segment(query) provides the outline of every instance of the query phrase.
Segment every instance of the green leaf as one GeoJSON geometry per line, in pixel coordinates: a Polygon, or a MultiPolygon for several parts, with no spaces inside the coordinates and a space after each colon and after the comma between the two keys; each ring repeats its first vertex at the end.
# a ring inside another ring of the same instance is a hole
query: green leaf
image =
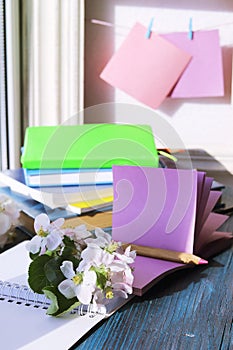
{"type": "Polygon", "coordinates": [[[63,241],[64,247],[62,251],[62,255],[61,255],[66,261],[66,259],[70,259],[70,257],[77,255],[78,251],[74,242],[74,241],[67,236],[64,236],[63,241]]]}
{"type": "Polygon", "coordinates": [[[66,260],[70,259],[70,257],[74,256],[77,252],[77,250],[70,246],[65,246],[63,249],[62,253],[61,257],[62,256],[64,260],[66,260]]]}
{"type": "Polygon", "coordinates": [[[107,274],[107,270],[103,267],[99,266],[101,267],[95,267],[91,268],[92,270],[96,272],[97,278],[97,287],[98,287],[102,290],[104,289],[106,284],[108,275],[107,274]]]}
{"type": "Polygon", "coordinates": [[[68,260],[72,262],[73,263],[73,267],[75,271],[78,266],[79,266],[80,260],[74,257],[69,256],[71,257],[68,259],[62,259],[64,260],[68,260]]]}
{"type": "Polygon", "coordinates": [[[59,258],[54,258],[50,260],[45,264],[44,269],[46,277],[50,282],[50,284],[57,285],[64,279],[64,276],[60,269],[63,259],[58,257],[59,258]]]}
{"type": "Polygon", "coordinates": [[[56,295],[50,290],[50,287],[45,287],[43,290],[44,293],[49,300],[50,298],[51,303],[49,307],[48,308],[46,313],[50,315],[51,315],[55,314],[58,310],[59,308],[56,295]]]}
{"type": "Polygon", "coordinates": [[[79,305],[80,305],[80,302],[75,298],[68,299],[63,295],[53,286],[47,286],[49,287],[45,287],[43,291],[47,297],[51,300],[51,304],[48,309],[47,312],[48,315],[56,316],[60,316],[63,314],[72,310],[79,305]]]}
{"type": "Polygon", "coordinates": [[[60,266],[61,266],[63,261],[66,260],[73,262],[74,268],[75,270],[79,263],[79,262],[80,261],[73,257],[71,257],[68,259],[64,259],[63,255],[59,257],[57,257],[50,260],[45,264],[44,269],[46,277],[50,282],[50,284],[54,285],[58,285],[63,279],[64,281],[64,276],[62,272],[61,271],[60,266]]]}
{"type": "Polygon", "coordinates": [[[76,248],[75,245],[74,241],[68,236],[65,235],[63,239],[63,242],[65,246],[70,246],[74,248],[76,248]]]}
{"type": "Polygon", "coordinates": [[[107,279],[105,275],[105,274],[97,272],[97,287],[99,287],[102,291],[105,287],[107,279]]]}
{"type": "Polygon", "coordinates": [[[45,274],[44,267],[48,261],[52,258],[47,255],[41,255],[34,259],[29,266],[28,277],[28,281],[30,288],[34,291],[38,293],[43,293],[43,291],[42,291],[44,287],[50,284],[50,283],[45,274]]]}
{"type": "Polygon", "coordinates": [[[35,254],[34,254],[30,252],[29,255],[31,259],[32,260],[34,260],[39,256],[39,252],[35,254]]]}

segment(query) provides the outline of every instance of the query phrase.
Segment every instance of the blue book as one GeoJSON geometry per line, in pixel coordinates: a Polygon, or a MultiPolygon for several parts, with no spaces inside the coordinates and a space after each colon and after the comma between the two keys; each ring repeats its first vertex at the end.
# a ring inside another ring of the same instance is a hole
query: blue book
{"type": "Polygon", "coordinates": [[[84,185],[86,185],[112,184],[112,169],[110,168],[95,169],[95,168],[88,169],[84,168],[74,169],[32,169],[24,168],[25,181],[28,186],[33,187],[59,186],[84,185]]]}

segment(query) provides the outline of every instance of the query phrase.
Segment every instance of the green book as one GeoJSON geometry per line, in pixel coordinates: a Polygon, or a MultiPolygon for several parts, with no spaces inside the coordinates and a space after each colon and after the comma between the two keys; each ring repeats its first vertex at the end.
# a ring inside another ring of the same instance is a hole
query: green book
{"type": "Polygon", "coordinates": [[[30,127],[26,128],[23,151],[21,158],[22,167],[30,169],[40,169],[89,168],[110,168],[114,165],[133,165],[158,167],[159,159],[151,127],[147,125],[121,124],[85,124],[81,125],[40,126],[30,127]]]}

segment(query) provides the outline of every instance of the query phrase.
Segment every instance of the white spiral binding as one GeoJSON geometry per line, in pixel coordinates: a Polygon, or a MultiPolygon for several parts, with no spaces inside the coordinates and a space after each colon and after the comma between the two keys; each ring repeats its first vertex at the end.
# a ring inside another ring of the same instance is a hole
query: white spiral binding
{"type": "MultiPolygon", "coordinates": [[[[40,294],[33,291],[26,285],[20,285],[16,283],[11,283],[7,281],[0,281],[0,301],[16,302],[18,304],[22,304],[26,306],[32,306],[37,308],[39,307],[47,309],[50,304],[50,300],[43,294],[40,294]]],[[[93,317],[97,314],[102,314],[106,313],[105,307],[99,308],[93,304],[85,305],[81,304],[70,313],[75,313],[79,315],[79,316],[83,316],[87,314],[91,317],[93,317]]]]}
{"type": "Polygon", "coordinates": [[[33,292],[30,288],[25,285],[20,285],[16,283],[11,283],[7,281],[0,281],[0,298],[1,300],[5,300],[9,302],[15,302],[19,304],[23,304],[27,306],[31,305],[37,307],[41,307],[48,308],[48,307],[50,303],[49,301],[44,294],[40,294],[33,292]]]}

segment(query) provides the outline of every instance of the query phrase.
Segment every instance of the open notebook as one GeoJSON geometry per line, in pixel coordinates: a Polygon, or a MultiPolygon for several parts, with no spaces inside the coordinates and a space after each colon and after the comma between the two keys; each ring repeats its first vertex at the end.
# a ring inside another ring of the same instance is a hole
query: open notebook
{"type": "Polygon", "coordinates": [[[75,313],[71,313],[61,317],[54,317],[46,315],[46,301],[43,295],[34,295],[27,287],[27,272],[30,260],[28,253],[25,247],[26,242],[23,242],[1,254],[0,255],[0,264],[1,268],[0,275],[0,318],[1,340],[0,339],[1,348],[9,350],[22,349],[40,350],[49,348],[59,350],[63,350],[68,349],[99,322],[113,313],[127,302],[131,297],[127,299],[117,298],[107,305],[105,312],[93,313],[87,312],[86,308],[82,307],[75,313]]]}
{"type": "MultiPolygon", "coordinates": [[[[233,237],[231,233],[216,231],[229,216],[213,213],[212,211],[221,193],[217,191],[211,191],[212,178],[207,177],[205,173],[193,170],[124,166],[113,166],[114,193],[112,227],[112,233],[113,239],[125,242],[194,254],[206,258],[221,251],[230,245],[233,237]]],[[[137,256],[134,265],[134,294],[141,295],[165,275],[177,269],[186,267],[186,265],[169,261],[137,256]]]]}

